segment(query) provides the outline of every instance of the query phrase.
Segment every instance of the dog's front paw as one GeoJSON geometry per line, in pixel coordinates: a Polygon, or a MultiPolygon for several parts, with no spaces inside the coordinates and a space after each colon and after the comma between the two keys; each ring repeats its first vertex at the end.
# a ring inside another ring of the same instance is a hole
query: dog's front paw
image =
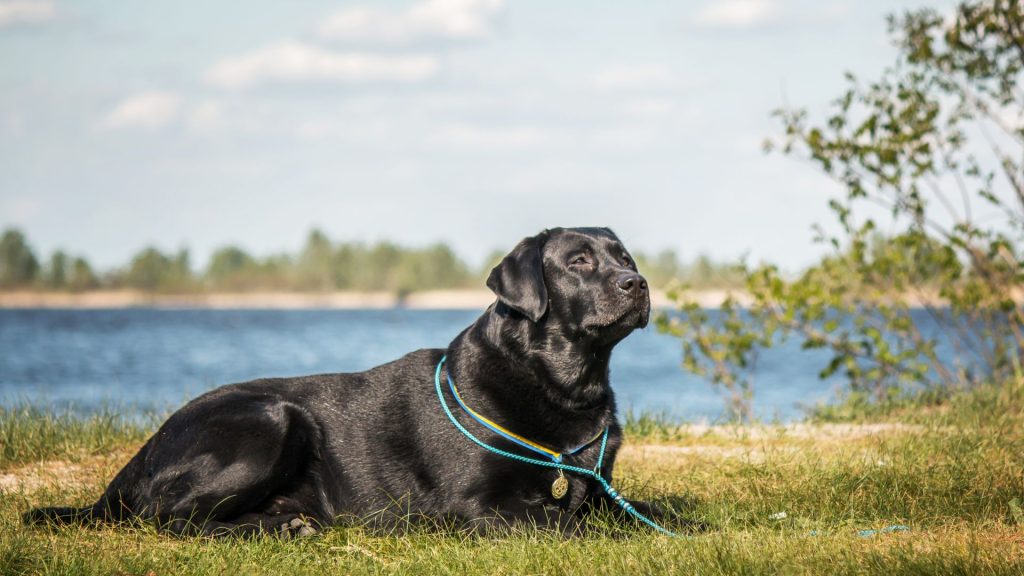
{"type": "Polygon", "coordinates": [[[296,517],[289,522],[283,523],[279,526],[278,534],[281,539],[287,540],[295,538],[312,536],[318,533],[316,527],[309,521],[301,517],[296,517]]]}

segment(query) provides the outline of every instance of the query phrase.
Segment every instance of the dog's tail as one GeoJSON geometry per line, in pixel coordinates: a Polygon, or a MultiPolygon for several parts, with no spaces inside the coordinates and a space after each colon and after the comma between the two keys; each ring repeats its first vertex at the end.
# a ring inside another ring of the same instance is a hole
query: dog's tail
{"type": "Polygon", "coordinates": [[[95,505],[83,508],[65,507],[46,507],[33,509],[23,515],[22,520],[24,524],[31,525],[49,524],[56,525],[83,525],[96,520],[103,520],[102,516],[95,515],[95,505]]]}

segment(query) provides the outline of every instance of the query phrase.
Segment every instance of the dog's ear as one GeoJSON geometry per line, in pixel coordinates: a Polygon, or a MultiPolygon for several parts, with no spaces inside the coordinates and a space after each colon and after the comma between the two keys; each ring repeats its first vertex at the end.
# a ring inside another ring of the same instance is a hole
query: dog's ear
{"type": "Polygon", "coordinates": [[[545,314],[548,304],[548,296],[543,274],[542,247],[547,238],[547,231],[538,235],[524,239],[490,272],[486,284],[497,296],[499,301],[527,317],[533,322],[538,322],[545,314]]]}

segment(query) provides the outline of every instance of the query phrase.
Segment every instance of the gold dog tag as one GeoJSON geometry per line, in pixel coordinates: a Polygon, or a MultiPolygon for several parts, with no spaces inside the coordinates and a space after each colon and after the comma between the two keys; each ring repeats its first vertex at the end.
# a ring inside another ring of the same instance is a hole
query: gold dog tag
{"type": "Polygon", "coordinates": [[[559,471],[559,475],[552,484],[551,489],[551,494],[556,500],[564,497],[568,491],[569,483],[560,469],[559,471]]]}

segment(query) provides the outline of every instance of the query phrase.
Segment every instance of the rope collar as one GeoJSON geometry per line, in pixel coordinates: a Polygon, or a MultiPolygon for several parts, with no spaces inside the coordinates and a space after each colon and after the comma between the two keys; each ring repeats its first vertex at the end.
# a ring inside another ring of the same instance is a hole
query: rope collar
{"type": "MultiPolygon", "coordinates": [[[[462,409],[480,424],[506,439],[518,445],[548,458],[557,463],[562,463],[564,456],[574,455],[594,442],[599,438],[608,434],[608,426],[584,443],[574,448],[560,453],[528,439],[505,428],[475,411],[464,402],[449,372],[447,378],[450,389],[456,401],[462,409]]],[[[446,361],[442,358],[439,367],[446,361]]]]}

